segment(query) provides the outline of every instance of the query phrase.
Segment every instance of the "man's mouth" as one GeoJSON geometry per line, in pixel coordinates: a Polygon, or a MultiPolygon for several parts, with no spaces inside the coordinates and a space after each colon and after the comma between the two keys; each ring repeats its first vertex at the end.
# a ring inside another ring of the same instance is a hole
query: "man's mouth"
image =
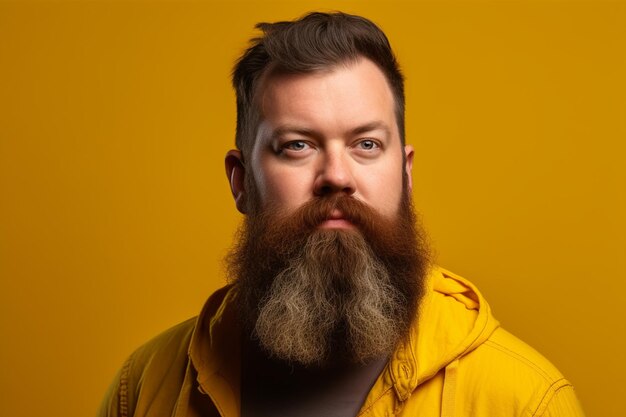
{"type": "Polygon", "coordinates": [[[338,209],[333,209],[328,217],[318,226],[322,229],[354,229],[355,225],[338,209]]]}

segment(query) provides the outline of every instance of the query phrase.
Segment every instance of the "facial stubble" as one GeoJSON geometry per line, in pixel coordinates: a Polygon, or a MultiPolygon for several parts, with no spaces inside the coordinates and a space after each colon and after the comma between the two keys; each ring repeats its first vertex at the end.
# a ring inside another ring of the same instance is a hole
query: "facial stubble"
{"type": "Polygon", "coordinates": [[[388,355],[407,334],[424,291],[424,281],[430,259],[424,237],[417,226],[409,195],[405,190],[395,219],[386,218],[361,201],[345,195],[334,195],[315,198],[292,213],[286,214],[268,207],[247,216],[239,233],[239,238],[226,260],[230,275],[236,288],[236,301],[244,332],[272,357],[292,363],[321,366],[343,361],[362,363],[388,355]],[[328,218],[333,209],[338,209],[355,228],[346,230],[320,229],[320,224],[328,218]]]}

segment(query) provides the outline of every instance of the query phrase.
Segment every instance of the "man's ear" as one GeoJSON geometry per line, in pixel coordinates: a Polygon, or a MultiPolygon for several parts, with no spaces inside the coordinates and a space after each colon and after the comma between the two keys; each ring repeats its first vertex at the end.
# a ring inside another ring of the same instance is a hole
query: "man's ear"
{"type": "Polygon", "coordinates": [[[231,190],[237,208],[242,214],[246,214],[245,205],[245,189],[244,185],[245,171],[242,154],[239,150],[231,150],[227,152],[225,159],[225,167],[231,190]]]}
{"type": "Polygon", "coordinates": [[[409,193],[413,192],[412,191],[412,170],[414,154],[414,148],[410,145],[405,145],[404,149],[405,155],[405,170],[407,177],[407,184],[409,193]]]}

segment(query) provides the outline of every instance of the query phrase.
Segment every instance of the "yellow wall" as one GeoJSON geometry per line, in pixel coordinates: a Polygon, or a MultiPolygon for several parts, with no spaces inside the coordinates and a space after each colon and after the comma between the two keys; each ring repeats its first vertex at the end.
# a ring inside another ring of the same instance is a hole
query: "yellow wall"
{"type": "Polygon", "coordinates": [[[209,293],[224,283],[220,261],[239,221],[226,184],[222,160],[233,141],[234,99],[229,84],[229,70],[259,21],[292,18],[314,7],[361,13],[380,23],[393,42],[407,77],[408,139],[416,146],[415,197],[443,265],[479,284],[504,326],[542,351],[572,380],[589,415],[618,415],[623,409],[624,341],[626,250],[625,193],[626,87],[626,3],[593,1],[471,2],[382,2],[306,1],[205,3],[0,2],[0,370],[0,416],[91,416],[122,360],[146,338],[196,313],[209,293]]]}

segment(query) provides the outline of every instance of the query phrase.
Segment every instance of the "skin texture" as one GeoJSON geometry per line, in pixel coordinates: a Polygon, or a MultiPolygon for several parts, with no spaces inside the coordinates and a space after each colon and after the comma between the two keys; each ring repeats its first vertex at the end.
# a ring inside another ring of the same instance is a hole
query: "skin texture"
{"type": "MultiPolygon", "coordinates": [[[[370,206],[385,217],[393,218],[397,213],[402,195],[403,177],[405,171],[408,179],[407,186],[410,193],[413,150],[411,146],[402,146],[394,112],[393,95],[383,74],[374,63],[362,57],[358,61],[339,65],[322,71],[305,74],[280,74],[267,77],[258,93],[261,121],[250,157],[245,164],[238,149],[229,151],[226,156],[226,171],[238,209],[245,214],[244,202],[246,194],[244,183],[245,170],[252,174],[261,206],[274,208],[287,213],[292,212],[313,197],[341,193],[354,197],[370,206]],[[403,150],[406,156],[403,163],[403,150]]],[[[326,228],[351,228],[350,223],[342,218],[342,213],[336,211],[320,226],[326,228]]]]}

